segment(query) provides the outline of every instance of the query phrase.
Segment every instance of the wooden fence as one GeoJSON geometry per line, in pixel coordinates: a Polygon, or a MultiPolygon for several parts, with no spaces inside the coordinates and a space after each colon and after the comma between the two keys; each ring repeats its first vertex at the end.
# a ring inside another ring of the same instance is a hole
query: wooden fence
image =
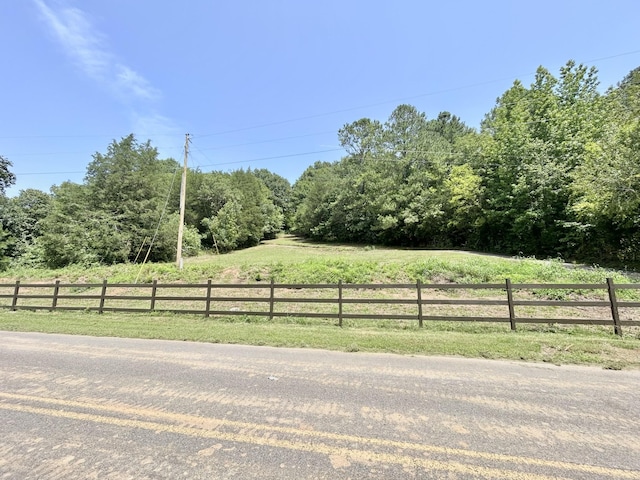
{"type": "Polygon", "coordinates": [[[110,284],[106,281],[94,284],[61,283],[22,283],[0,284],[0,309],[21,310],[124,312],[168,312],[209,316],[250,315],[269,317],[291,317],[336,319],[341,327],[345,319],[400,320],[417,321],[421,328],[425,321],[446,321],[505,322],[515,331],[517,323],[541,323],[611,325],[616,335],[622,335],[622,326],[640,326],[638,311],[639,301],[619,301],[617,292],[640,289],[640,284],[615,284],[611,278],[602,284],[513,284],[507,278],[504,283],[486,284],[425,284],[421,282],[402,284],[292,284],[261,283],[249,284],[215,284],[211,282],[196,284],[160,284],[156,281],[146,284],[110,284]],[[300,305],[314,304],[313,311],[299,311],[300,305]],[[561,298],[561,300],[534,299],[541,296],[561,298]],[[544,316],[534,316],[545,308],[550,309],[544,316]],[[474,297],[461,298],[469,291],[475,291],[474,297]],[[264,304],[263,310],[253,309],[254,304],[264,304]],[[169,294],[178,290],[189,293],[184,295],[169,294]],[[298,304],[298,311],[287,306],[298,304]],[[583,315],[588,309],[594,316],[583,315]],[[305,291],[317,296],[304,296],[305,291]],[[230,295],[229,291],[243,294],[230,295]]]}

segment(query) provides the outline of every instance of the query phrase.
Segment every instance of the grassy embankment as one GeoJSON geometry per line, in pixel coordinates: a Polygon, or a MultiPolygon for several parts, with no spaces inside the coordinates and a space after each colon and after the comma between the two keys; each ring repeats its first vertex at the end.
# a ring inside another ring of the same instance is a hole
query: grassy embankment
{"type": "MultiPolygon", "coordinates": [[[[271,321],[260,317],[220,317],[205,319],[193,315],[147,314],[40,313],[0,310],[0,329],[11,330],[248,344],[429,355],[449,355],[550,362],[556,364],[589,364],[615,369],[640,367],[640,331],[626,327],[622,338],[614,336],[610,327],[541,325],[518,325],[518,332],[510,332],[505,324],[428,322],[419,330],[415,322],[373,321],[347,321],[342,329],[336,327],[334,320],[282,318],[271,321]]],[[[110,283],[149,282],[154,279],[164,282],[202,282],[209,278],[217,282],[235,282],[252,283],[273,279],[280,283],[334,283],[340,280],[349,283],[412,282],[419,279],[426,283],[450,282],[467,283],[501,282],[508,277],[514,282],[598,283],[611,276],[618,282],[632,281],[628,275],[597,268],[589,269],[568,267],[559,262],[501,258],[461,252],[388,249],[307,243],[290,237],[285,237],[250,249],[220,256],[203,256],[187,260],[183,271],[178,271],[173,264],[133,265],[84,268],[73,267],[61,270],[23,270],[6,272],[0,283],[7,283],[19,279],[23,282],[60,280],[71,282],[98,282],[106,278],[110,283]]],[[[572,297],[584,292],[568,292],[572,297]]]]}

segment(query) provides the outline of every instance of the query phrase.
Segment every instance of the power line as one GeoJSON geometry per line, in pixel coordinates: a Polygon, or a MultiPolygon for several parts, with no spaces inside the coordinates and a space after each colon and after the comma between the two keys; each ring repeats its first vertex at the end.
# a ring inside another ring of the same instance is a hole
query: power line
{"type": "MultiPolygon", "coordinates": [[[[195,144],[194,147],[200,154],[208,160],[206,152],[253,145],[271,143],[284,140],[308,137],[318,135],[334,132],[321,132],[319,133],[306,134],[288,137],[283,137],[276,139],[242,143],[218,147],[206,148],[201,148],[195,144]]],[[[315,152],[304,152],[271,157],[260,158],[252,160],[246,160],[235,162],[227,162],[223,165],[234,163],[246,163],[252,161],[259,161],[273,159],[284,158],[292,156],[301,156],[316,153],[323,153],[333,151],[342,150],[339,148],[332,150],[326,150],[315,152]]],[[[16,175],[25,176],[51,174],[74,174],[85,173],[82,171],[70,171],[68,172],[38,172],[16,173],[16,175]]],[[[550,118],[540,118],[542,119],[531,120],[524,122],[510,122],[510,126],[526,125],[538,123],[546,123],[553,119],[550,118]]],[[[59,153],[49,152],[47,153],[15,154],[7,155],[8,157],[25,156],[45,156],[66,155],[70,153],[59,153]]],[[[178,150],[183,151],[181,147],[171,147],[166,150],[178,150]]],[[[197,166],[208,166],[211,164],[205,164],[197,166]]],[[[514,105],[505,103],[504,105],[514,105]]]]}
{"type": "Polygon", "coordinates": [[[268,143],[272,143],[280,141],[309,137],[320,135],[324,135],[332,133],[336,133],[336,130],[329,131],[319,132],[292,136],[282,137],[275,139],[264,140],[258,141],[235,144],[209,148],[199,149],[201,151],[205,151],[220,150],[228,148],[232,148],[237,147],[254,145],[268,143]]]}
{"type": "MultiPolygon", "coordinates": [[[[0,139],[37,139],[41,138],[45,139],[66,138],[107,138],[114,139],[114,137],[125,137],[129,134],[122,135],[94,134],[89,135],[20,135],[0,136],[0,139]]],[[[147,133],[142,136],[167,137],[179,137],[179,134],[155,133],[147,133]]]]}
{"type": "MultiPolygon", "coordinates": [[[[243,131],[325,116],[397,102],[455,91],[498,82],[505,79],[497,79],[467,85],[439,91],[432,92],[375,103],[367,105],[300,117],[232,130],[197,136],[201,138],[243,131]]],[[[235,161],[205,164],[200,166],[218,166],[247,163],[287,158],[339,151],[344,149],[338,148],[334,149],[289,154],[235,161]]],[[[329,132],[313,133],[245,143],[208,148],[197,148],[208,161],[204,151],[218,150],[243,146],[260,144],[324,134],[329,132]]],[[[0,139],[23,138],[113,138],[113,135],[62,135],[58,136],[38,135],[34,136],[0,136],[0,139]]],[[[72,175],[86,173],[83,171],[67,171],[63,172],[34,172],[16,173],[17,176],[55,175],[72,175]]],[[[585,63],[596,62],[640,53],[640,50],[602,57],[584,62],[585,63]]],[[[15,154],[11,156],[27,156],[70,155],[66,153],[29,153],[15,154]]],[[[515,122],[510,125],[523,125],[547,122],[551,119],[544,118],[521,122],[515,122]]],[[[527,104],[533,99],[522,98],[514,102],[509,102],[501,105],[516,105],[520,103],[527,104]]],[[[147,134],[153,136],[174,136],[178,134],[147,134]]],[[[524,76],[535,75],[534,71],[524,76]]],[[[167,148],[173,150],[178,148],[167,148]]]]}
{"type": "MultiPolygon", "coordinates": [[[[250,126],[241,127],[234,129],[212,133],[192,135],[193,138],[202,138],[240,132],[250,130],[285,124],[310,119],[358,110],[430,96],[443,94],[509,80],[517,80],[523,77],[533,76],[538,72],[530,72],[524,74],[483,81],[446,89],[387,100],[369,104],[304,116],[250,126]]],[[[48,138],[113,138],[113,135],[96,134],[92,135],[30,135],[0,136],[0,139],[25,139],[48,138]]],[[[640,50],[631,51],[579,62],[585,64],[607,60],[640,53],[640,50]]],[[[155,133],[148,133],[144,136],[165,137],[180,137],[180,134],[155,133]]],[[[286,137],[282,139],[296,138],[300,137],[286,137]]],[[[243,146],[249,144],[239,144],[234,146],[243,146]]],[[[275,140],[269,140],[264,142],[277,141],[275,140]]],[[[227,146],[218,148],[229,148],[227,146]]],[[[307,134],[310,136],[315,134],[307,134]]]]}
{"type": "MultiPolygon", "coordinates": [[[[229,130],[205,134],[200,134],[196,136],[199,138],[216,136],[279,125],[305,120],[363,109],[425,97],[438,95],[500,82],[507,80],[517,80],[522,77],[526,77],[537,74],[535,72],[531,72],[523,75],[512,76],[469,84],[442,90],[393,99],[370,104],[305,116],[278,121],[271,122],[229,130]]],[[[640,53],[639,49],[634,51],[622,53],[585,61],[584,64],[593,62],[606,60],[640,53]]]]}
{"type": "MultiPolygon", "coordinates": [[[[303,156],[340,151],[348,152],[344,147],[306,152],[301,152],[289,154],[265,157],[260,157],[251,159],[223,162],[203,164],[198,164],[197,167],[212,167],[256,162],[303,156]]],[[[50,172],[40,172],[14,173],[17,176],[52,175],[75,174],[86,173],[83,171],[50,172]]],[[[521,122],[508,122],[510,127],[522,125],[529,125],[534,124],[547,123],[554,119],[548,118],[543,118],[521,122]]],[[[434,154],[444,154],[445,152],[436,151],[414,150],[407,150],[405,151],[411,153],[434,154]]],[[[215,149],[202,149],[196,145],[193,145],[206,160],[211,161],[203,150],[217,150],[215,149]]],[[[241,146],[250,145],[251,143],[241,144],[235,146],[241,146]]],[[[457,155],[460,153],[451,152],[450,155],[457,155]]],[[[255,143],[270,143],[268,141],[255,143]]],[[[293,139],[298,137],[289,137],[293,139]]],[[[308,135],[300,135],[303,137],[308,135]]],[[[308,134],[310,136],[315,134],[308,134]]]]}
{"type": "Polygon", "coordinates": [[[85,154],[88,152],[85,151],[81,152],[57,152],[35,153],[11,153],[9,156],[13,158],[15,157],[36,156],[63,155],[78,155],[85,154]]]}
{"type": "MultiPolygon", "coordinates": [[[[140,270],[134,282],[137,284],[140,275],[157,237],[159,232],[160,227],[165,216],[175,180],[176,175],[180,168],[181,167],[177,166],[172,177],[171,183],[167,192],[163,209],[157,223],[155,231],[149,245],[148,250],[140,270]]],[[[144,247],[144,240],[143,245],[144,247]]]]}
{"type": "MultiPolygon", "coordinates": [[[[331,152],[344,151],[344,148],[332,148],[332,149],[304,152],[282,155],[267,157],[263,157],[251,159],[235,161],[215,163],[200,165],[198,166],[202,167],[221,166],[235,164],[247,163],[279,159],[311,155],[331,152]]],[[[86,173],[81,171],[73,172],[50,172],[15,173],[16,176],[33,175],[46,175],[71,174],[86,173]]],[[[200,153],[208,159],[205,154],[202,152],[200,153]]],[[[200,150],[197,146],[196,149],[200,150]]]]}
{"type": "MultiPolygon", "coordinates": [[[[204,153],[206,151],[222,150],[230,148],[263,144],[272,143],[287,140],[311,137],[319,135],[324,135],[337,132],[334,130],[329,131],[318,132],[278,138],[249,142],[206,148],[194,147],[198,150],[206,157],[204,153]]],[[[45,156],[72,155],[79,155],[88,153],[84,151],[82,152],[53,152],[31,153],[12,153],[7,156],[12,158],[30,156],[34,157],[45,156]]],[[[174,150],[183,152],[183,147],[167,147],[162,150],[174,150]]],[[[63,173],[83,173],[81,172],[60,172],[63,173]]],[[[20,175],[31,175],[31,173],[24,173],[20,175]]],[[[34,173],[38,175],[42,173],[34,173]]]]}
{"type": "Polygon", "coordinates": [[[345,150],[341,148],[333,148],[335,149],[322,150],[318,151],[306,152],[284,155],[251,159],[246,160],[236,161],[217,163],[213,164],[201,165],[202,167],[219,166],[235,164],[246,163],[287,158],[302,156],[324,153],[330,152],[341,151],[345,150]]]}
{"type": "Polygon", "coordinates": [[[37,172],[19,173],[15,173],[16,176],[24,176],[43,175],[50,175],[77,174],[81,174],[86,172],[84,171],[69,171],[65,172],[37,172]]]}

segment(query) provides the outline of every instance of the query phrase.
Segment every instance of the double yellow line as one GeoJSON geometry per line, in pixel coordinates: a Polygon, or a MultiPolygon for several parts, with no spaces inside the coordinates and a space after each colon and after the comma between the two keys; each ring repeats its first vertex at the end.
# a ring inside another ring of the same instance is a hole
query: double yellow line
{"type": "Polygon", "coordinates": [[[561,479],[566,474],[570,479],[573,473],[589,474],[599,478],[626,479],[640,479],[640,472],[595,466],[491,453],[375,438],[277,426],[168,412],[125,405],[66,400],[0,392],[0,409],[79,421],[110,425],[130,429],[137,429],[231,442],[236,442],[339,457],[351,462],[362,462],[382,464],[393,464],[433,471],[448,472],[476,478],[539,480],[561,479]],[[473,462],[482,463],[506,464],[504,468],[496,468],[477,465],[473,462]],[[551,470],[555,473],[544,474],[528,471],[534,469],[551,470]],[[407,455],[406,451],[413,451],[416,455],[407,455]],[[443,459],[425,458],[429,455],[443,459]]]}

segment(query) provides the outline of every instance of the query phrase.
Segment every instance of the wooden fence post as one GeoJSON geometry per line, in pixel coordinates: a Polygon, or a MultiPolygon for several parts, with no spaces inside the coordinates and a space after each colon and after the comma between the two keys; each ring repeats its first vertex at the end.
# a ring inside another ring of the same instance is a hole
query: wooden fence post
{"type": "Polygon", "coordinates": [[[342,280],[339,280],[338,285],[338,299],[339,313],[338,311],[339,317],[339,326],[342,327],[343,323],[343,301],[342,280]]]}
{"type": "Polygon", "coordinates": [[[418,315],[419,327],[422,328],[423,326],[423,315],[422,294],[422,285],[421,280],[418,279],[416,284],[417,292],[418,311],[418,315]]]}
{"type": "Polygon", "coordinates": [[[210,315],[211,295],[212,287],[212,280],[208,278],[207,287],[206,303],[205,308],[205,318],[208,318],[210,315]]]}
{"type": "Polygon", "coordinates": [[[269,321],[273,320],[274,316],[274,303],[275,291],[274,280],[272,277],[270,284],[270,298],[269,303],[270,301],[269,308],[269,321]]]}
{"type": "Polygon", "coordinates": [[[16,280],[13,297],[12,300],[12,308],[11,306],[12,311],[16,311],[17,309],[17,304],[20,287],[20,280],[16,280]]]}
{"type": "Polygon", "coordinates": [[[516,320],[514,307],[513,300],[513,295],[511,281],[507,278],[505,281],[506,285],[507,295],[509,314],[510,327],[512,331],[516,331],[516,320]]]}
{"type": "Polygon", "coordinates": [[[622,332],[619,315],[617,299],[616,296],[614,283],[612,278],[607,278],[606,280],[608,291],[611,311],[613,319],[614,327],[614,333],[617,335],[622,336],[622,332]]]}
{"type": "Polygon", "coordinates": [[[104,310],[104,306],[106,293],[107,287],[107,281],[108,280],[104,279],[102,285],[102,286],[99,309],[99,314],[102,314],[104,310]]]}
{"type": "Polygon", "coordinates": [[[155,309],[156,298],[157,290],[157,280],[154,279],[152,284],[151,297],[150,311],[153,312],[155,309]]]}
{"type": "Polygon", "coordinates": [[[58,278],[55,283],[52,302],[52,307],[50,311],[52,311],[56,309],[57,305],[59,292],[60,286],[60,281],[58,278]]]}

